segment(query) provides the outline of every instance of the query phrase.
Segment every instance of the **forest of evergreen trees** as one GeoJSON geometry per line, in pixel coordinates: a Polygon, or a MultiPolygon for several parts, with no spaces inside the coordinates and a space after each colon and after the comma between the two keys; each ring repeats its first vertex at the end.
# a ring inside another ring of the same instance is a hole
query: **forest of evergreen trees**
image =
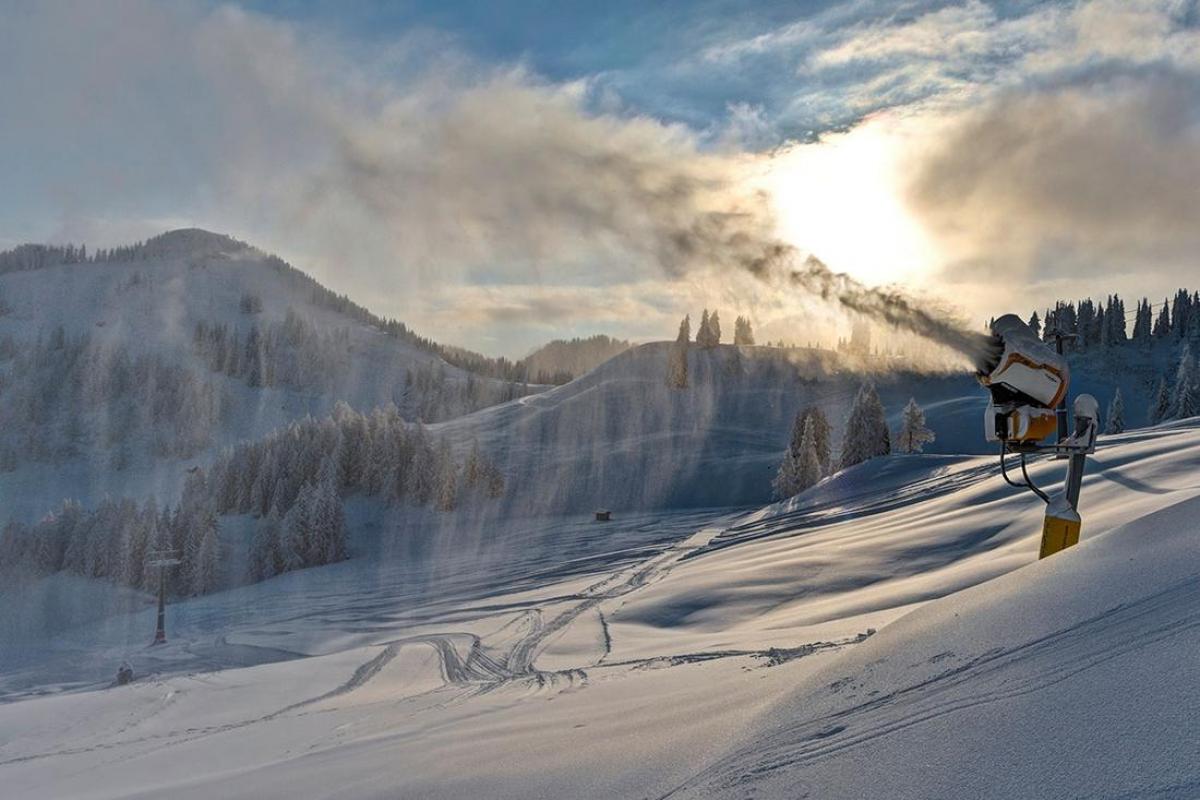
{"type": "Polygon", "coordinates": [[[1059,302],[1041,316],[1035,311],[1029,321],[1031,326],[1048,341],[1053,340],[1055,332],[1074,337],[1064,342],[1065,349],[1075,351],[1132,344],[1150,345],[1156,342],[1191,342],[1194,348],[1200,341],[1200,292],[1180,289],[1173,296],[1153,305],[1146,297],[1138,302],[1134,311],[1127,313],[1124,301],[1117,295],[1111,295],[1102,303],[1089,298],[1076,302],[1059,302]]]}
{"type": "Polygon", "coordinates": [[[890,453],[910,454],[922,452],[924,445],[935,440],[935,435],[927,426],[923,409],[911,397],[904,409],[900,425],[894,436],[887,426],[886,413],[874,384],[868,380],[861,385],[847,414],[838,458],[834,461],[831,449],[831,427],[820,406],[809,405],[799,411],[793,421],[788,445],[771,486],[778,499],[787,499],[817,484],[821,479],[838,471],[890,453]]]}
{"type": "Polygon", "coordinates": [[[48,335],[20,345],[9,337],[0,340],[0,360],[7,368],[0,376],[0,471],[15,469],[20,460],[51,461],[75,455],[87,444],[114,452],[114,467],[121,468],[132,438],[144,434],[152,451],[161,456],[189,457],[209,445],[220,416],[220,397],[212,385],[187,368],[171,364],[158,354],[131,355],[126,347],[104,342],[87,333],[68,335],[60,325],[48,335]]]}
{"type": "MultiPolygon", "coordinates": [[[[1197,354],[1200,350],[1200,291],[1178,289],[1173,296],[1153,305],[1146,297],[1137,303],[1134,311],[1127,313],[1124,301],[1116,294],[1108,296],[1105,302],[1095,302],[1088,298],[1077,303],[1059,302],[1041,318],[1035,311],[1029,321],[1030,326],[1049,342],[1059,333],[1068,337],[1063,343],[1066,352],[1093,353],[1119,352],[1119,348],[1137,348],[1146,352],[1164,350],[1170,355],[1165,373],[1157,375],[1147,416],[1150,424],[1200,415],[1200,369],[1197,365],[1197,354]]],[[[1105,429],[1106,433],[1118,433],[1125,429],[1124,400],[1117,389],[1107,411],[1105,429]]]]}
{"type": "Polygon", "coordinates": [[[499,469],[474,446],[462,460],[456,459],[446,441],[434,441],[422,425],[405,422],[394,406],[363,415],[340,403],[333,415],[321,420],[305,418],[259,441],[240,444],[224,453],[209,470],[192,468],[176,506],[161,509],[151,500],[140,506],[129,499],[106,499],[90,512],[71,500],[32,527],[11,521],[0,535],[0,568],[41,575],[62,571],[145,589],[153,588],[156,577],[144,567],[147,550],[170,548],[183,560],[171,582],[177,595],[198,595],[245,580],[258,581],[287,571],[340,561],[348,555],[342,499],[349,495],[376,496],[389,506],[407,504],[445,511],[502,497],[505,481],[499,469]],[[229,544],[220,538],[220,517],[241,514],[256,518],[246,573],[231,574],[226,566],[229,544]]]}
{"type": "Polygon", "coordinates": [[[211,370],[242,380],[251,387],[267,387],[281,385],[300,390],[332,389],[345,380],[350,364],[349,331],[345,327],[329,333],[321,333],[289,308],[284,320],[264,325],[252,324],[244,336],[236,329],[224,324],[197,323],[193,336],[194,350],[211,370]]]}
{"type": "Polygon", "coordinates": [[[589,337],[553,340],[519,361],[532,383],[560,385],[588,372],[634,346],[628,341],[614,338],[604,335],[594,335],[589,337]]]}

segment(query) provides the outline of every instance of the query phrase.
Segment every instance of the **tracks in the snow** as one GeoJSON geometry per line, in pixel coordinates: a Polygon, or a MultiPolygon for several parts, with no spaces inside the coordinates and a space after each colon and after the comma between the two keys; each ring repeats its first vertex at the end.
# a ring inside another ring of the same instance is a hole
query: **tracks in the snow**
{"type": "MultiPolygon", "coordinates": [[[[541,607],[526,611],[527,630],[503,653],[497,655],[473,633],[440,633],[407,637],[382,643],[383,650],[358,668],[344,684],[330,691],[279,710],[271,717],[314,705],[351,692],[372,680],[406,645],[429,645],[436,651],[445,683],[449,686],[472,689],[471,696],[490,692],[509,684],[523,684],[536,690],[570,688],[586,685],[587,671],[579,667],[562,670],[540,670],[535,664],[538,655],[549,641],[585,613],[596,608],[602,603],[629,594],[661,578],[685,555],[704,544],[717,533],[717,529],[705,529],[682,542],[666,549],[645,560],[602,577],[574,596],[567,607],[550,616],[541,607]],[[470,641],[469,650],[464,658],[455,642],[470,641]]],[[[603,623],[607,654],[612,649],[607,623],[603,623]]]]}
{"type": "MultiPolygon", "coordinates": [[[[750,783],[787,768],[795,768],[842,753],[941,717],[1046,689],[1109,660],[1200,627],[1200,576],[1193,576],[1153,594],[1117,606],[1065,628],[1013,646],[994,648],[894,691],[773,733],[770,740],[759,742],[720,761],[677,791],[705,796],[744,788],[750,783]],[[1044,663],[1044,668],[1030,668],[1030,664],[1044,663]]],[[[928,660],[930,665],[945,663],[951,654],[940,654],[928,660]]]]}

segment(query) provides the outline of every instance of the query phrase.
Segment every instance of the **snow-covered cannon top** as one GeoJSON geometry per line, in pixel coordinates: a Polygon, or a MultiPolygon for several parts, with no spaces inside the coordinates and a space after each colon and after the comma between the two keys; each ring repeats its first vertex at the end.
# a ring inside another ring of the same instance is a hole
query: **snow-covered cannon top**
{"type": "Polygon", "coordinates": [[[1031,328],[1016,315],[1007,314],[992,322],[991,331],[995,341],[995,356],[987,359],[978,372],[979,381],[988,388],[996,405],[1032,405],[1043,408],[1055,408],[1066,395],[1070,380],[1069,368],[1064,357],[1038,338],[1031,328]]]}

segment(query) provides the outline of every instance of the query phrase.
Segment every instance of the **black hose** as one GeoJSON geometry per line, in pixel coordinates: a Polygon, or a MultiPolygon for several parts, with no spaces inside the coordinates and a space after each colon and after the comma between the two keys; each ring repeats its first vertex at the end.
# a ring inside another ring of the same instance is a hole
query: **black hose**
{"type": "Polygon", "coordinates": [[[1006,467],[1006,443],[1002,441],[1002,447],[1000,455],[1000,461],[1002,476],[1007,484],[1015,488],[1028,488],[1046,503],[1049,504],[1049,498],[1045,493],[1032,483],[1027,473],[1025,453],[1020,453],[1021,468],[1025,483],[1020,483],[1014,482],[1008,475],[1006,467]]]}
{"type": "Polygon", "coordinates": [[[1032,482],[1028,475],[1026,465],[1026,457],[1023,452],[1020,457],[1022,474],[1026,483],[1026,486],[1030,489],[1048,505],[1050,501],[1049,497],[1032,482]]]}
{"type": "Polygon", "coordinates": [[[1015,488],[1027,488],[1027,484],[1019,484],[1010,479],[1007,473],[1006,466],[1006,442],[1001,442],[1000,463],[1002,475],[1003,478],[1007,484],[1015,488]]]}

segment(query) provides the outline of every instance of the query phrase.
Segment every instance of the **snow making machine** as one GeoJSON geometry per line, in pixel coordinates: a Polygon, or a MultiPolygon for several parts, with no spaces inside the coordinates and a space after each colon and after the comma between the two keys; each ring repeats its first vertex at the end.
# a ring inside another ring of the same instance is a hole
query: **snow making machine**
{"type": "Polygon", "coordinates": [[[1032,490],[1047,504],[1039,557],[1044,558],[1077,543],[1082,525],[1078,510],[1079,495],[1087,456],[1094,452],[1098,425],[1098,402],[1089,394],[1078,395],[1073,404],[1074,431],[1068,435],[1058,420],[1060,414],[1065,414],[1070,375],[1068,364],[1062,354],[1044,342],[1016,315],[1007,314],[994,321],[991,327],[994,348],[978,371],[978,380],[989,390],[990,398],[985,414],[985,434],[987,441],[999,442],[1002,477],[1010,486],[1032,490]],[[1063,488],[1053,499],[1029,480],[1026,457],[1038,454],[1050,454],[1068,461],[1063,488]],[[1008,473],[1008,456],[1019,455],[1022,481],[1014,481],[1008,473]],[[1054,434],[1057,441],[1046,442],[1054,434]]]}

